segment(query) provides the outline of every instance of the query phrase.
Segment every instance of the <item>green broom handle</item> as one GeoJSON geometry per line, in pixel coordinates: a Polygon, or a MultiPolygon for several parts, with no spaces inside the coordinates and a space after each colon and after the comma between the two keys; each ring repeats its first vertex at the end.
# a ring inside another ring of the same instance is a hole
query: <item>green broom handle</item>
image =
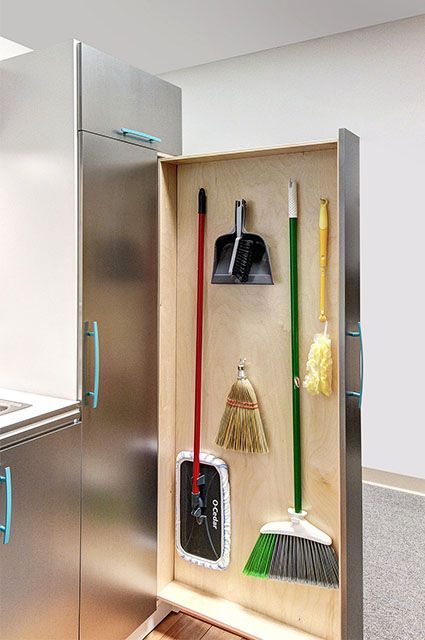
{"type": "Polygon", "coordinates": [[[292,215],[289,219],[290,249],[290,279],[291,301],[291,340],[292,362],[292,398],[293,420],[293,449],[294,483],[294,509],[296,513],[302,513],[302,486],[301,463],[301,439],[300,416],[300,391],[299,368],[299,342],[298,319],[298,278],[297,255],[297,217],[292,215]]]}

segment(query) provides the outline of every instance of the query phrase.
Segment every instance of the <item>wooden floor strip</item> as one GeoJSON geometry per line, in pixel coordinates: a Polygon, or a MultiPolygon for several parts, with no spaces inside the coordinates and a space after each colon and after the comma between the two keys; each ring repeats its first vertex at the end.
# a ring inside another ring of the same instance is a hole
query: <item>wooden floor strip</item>
{"type": "Polygon", "coordinates": [[[183,617],[183,613],[171,613],[147,636],[146,640],[166,640],[168,631],[179,619],[183,617]]]}
{"type": "Polygon", "coordinates": [[[212,626],[208,623],[181,613],[172,613],[162,621],[159,626],[147,636],[146,640],[244,640],[239,636],[235,635],[224,630],[212,626]]]}
{"type": "Polygon", "coordinates": [[[203,637],[202,640],[244,640],[240,636],[234,635],[234,634],[216,627],[211,627],[203,637]]]}
{"type": "Polygon", "coordinates": [[[166,632],[161,640],[201,640],[205,635],[207,631],[211,628],[210,624],[183,614],[166,632]]]}

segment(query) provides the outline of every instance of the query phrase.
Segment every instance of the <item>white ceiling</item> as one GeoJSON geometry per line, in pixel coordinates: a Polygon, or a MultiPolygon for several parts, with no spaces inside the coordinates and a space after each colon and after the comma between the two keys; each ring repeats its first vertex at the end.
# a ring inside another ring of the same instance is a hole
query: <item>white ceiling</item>
{"type": "Polygon", "coordinates": [[[68,0],[64,2],[53,0],[0,0],[0,31],[2,35],[32,48],[40,48],[74,37],[153,73],[159,73],[306,40],[425,13],[425,0],[114,0],[68,0]]]}

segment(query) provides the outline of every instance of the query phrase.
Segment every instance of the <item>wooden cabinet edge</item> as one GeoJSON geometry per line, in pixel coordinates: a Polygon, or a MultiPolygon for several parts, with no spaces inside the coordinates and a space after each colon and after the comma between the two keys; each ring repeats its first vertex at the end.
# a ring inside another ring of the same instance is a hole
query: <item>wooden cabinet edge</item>
{"type": "Polygon", "coordinates": [[[171,581],[158,595],[159,600],[167,603],[184,612],[219,626],[232,633],[241,634],[250,640],[322,640],[318,637],[290,626],[225,599],[210,595],[176,581],[171,581]]]}

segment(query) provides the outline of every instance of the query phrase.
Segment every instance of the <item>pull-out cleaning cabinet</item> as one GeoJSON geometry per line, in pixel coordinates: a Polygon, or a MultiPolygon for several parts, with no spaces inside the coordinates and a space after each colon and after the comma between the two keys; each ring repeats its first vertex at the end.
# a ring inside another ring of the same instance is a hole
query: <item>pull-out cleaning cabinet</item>
{"type": "Polygon", "coordinates": [[[328,640],[360,640],[362,636],[362,547],[360,428],[359,258],[358,137],[341,129],[338,140],[252,151],[161,159],[159,169],[160,325],[159,384],[159,501],[158,586],[159,598],[250,638],[269,640],[290,640],[324,638],[328,640]],[[301,395],[302,446],[304,502],[311,522],[331,535],[340,561],[340,589],[332,589],[247,577],[241,573],[263,523],[286,518],[286,507],[292,504],[292,430],[287,180],[297,180],[299,205],[298,247],[301,377],[305,375],[305,363],[314,334],[322,330],[319,321],[319,267],[318,217],[321,196],[329,199],[328,308],[328,329],[332,339],[333,389],[331,396],[311,396],[303,389],[301,395]],[[197,192],[203,186],[207,193],[205,283],[204,366],[202,424],[202,450],[222,457],[228,465],[231,490],[232,537],[230,566],[224,571],[207,570],[181,559],[175,552],[175,462],[178,452],[192,449],[196,291],[197,192]],[[234,200],[243,197],[247,202],[247,226],[262,234],[269,246],[274,278],[274,286],[235,286],[211,284],[214,240],[232,227],[234,200]],[[234,380],[235,366],[241,356],[246,359],[259,401],[270,448],[270,454],[247,454],[219,449],[214,442],[228,390],[234,380]]]}

